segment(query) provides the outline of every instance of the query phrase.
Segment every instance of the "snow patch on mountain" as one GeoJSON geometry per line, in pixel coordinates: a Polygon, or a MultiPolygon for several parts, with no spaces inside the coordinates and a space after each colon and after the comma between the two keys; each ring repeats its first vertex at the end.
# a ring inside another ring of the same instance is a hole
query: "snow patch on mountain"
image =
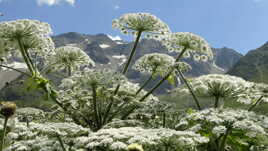
{"type": "Polygon", "coordinates": [[[117,35],[117,36],[106,35],[112,40],[115,41],[121,41],[122,40],[120,36],[117,35]]]}
{"type": "Polygon", "coordinates": [[[221,71],[226,71],[224,69],[216,65],[215,61],[213,61],[212,66],[221,71]]]}
{"type": "Polygon", "coordinates": [[[115,42],[120,45],[121,44],[125,44],[121,42],[115,42]]]}
{"type": "Polygon", "coordinates": [[[99,46],[104,49],[107,48],[111,47],[109,46],[111,45],[104,44],[100,44],[99,46]]]}
{"type": "Polygon", "coordinates": [[[113,55],[112,57],[116,59],[126,59],[126,56],[124,55],[113,55]]]}

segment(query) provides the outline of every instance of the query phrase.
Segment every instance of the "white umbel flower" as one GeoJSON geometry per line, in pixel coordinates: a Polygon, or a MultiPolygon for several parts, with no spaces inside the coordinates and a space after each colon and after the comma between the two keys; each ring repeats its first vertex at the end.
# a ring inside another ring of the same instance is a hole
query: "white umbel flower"
{"type": "Polygon", "coordinates": [[[128,13],[130,14],[125,14],[119,18],[114,20],[113,20],[112,24],[113,28],[118,29],[124,34],[132,34],[136,35],[138,31],[139,32],[143,32],[145,35],[145,37],[157,39],[161,39],[164,35],[170,32],[168,25],[155,16],[151,14],[147,13],[128,13]]]}
{"type": "Polygon", "coordinates": [[[64,46],[55,49],[55,55],[53,55],[51,59],[51,63],[55,69],[60,70],[70,68],[72,71],[78,69],[83,66],[95,66],[95,62],[81,49],[77,47],[69,46],[64,46]]]}
{"type": "Polygon", "coordinates": [[[133,144],[137,143],[143,146],[147,146],[144,148],[146,151],[146,147],[155,147],[162,148],[164,144],[168,141],[173,141],[174,146],[172,147],[178,148],[183,147],[187,148],[191,146],[196,146],[203,143],[207,143],[208,139],[197,134],[193,132],[187,131],[177,131],[169,129],[145,129],[138,127],[126,127],[120,128],[103,129],[99,131],[88,136],[87,141],[84,138],[83,143],[79,143],[79,145],[85,146],[89,149],[100,149],[104,148],[112,150],[128,150],[127,146],[133,144]]]}
{"type": "MultiPolygon", "coordinates": [[[[246,96],[250,94],[248,94],[248,90],[252,87],[253,84],[244,80],[244,79],[237,77],[228,75],[216,74],[208,74],[210,75],[205,75],[195,78],[190,81],[189,81],[192,87],[194,92],[197,96],[204,97],[217,97],[225,99],[233,99],[241,103],[246,104],[250,104],[251,100],[246,96]]],[[[186,93],[190,94],[189,90],[185,87],[186,88],[178,88],[176,91],[180,93],[186,93]]]]}
{"type": "Polygon", "coordinates": [[[20,49],[21,45],[26,49],[31,51],[29,53],[33,52],[45,54],[46,53],[54,50],[54,44],[52,40],[49,36],[52,32],[50,25],[46,23],[35,20],[21,19],[23,20],[18,20],[5,22],[1,22],[0,25],[0,40],[3,45],[4,45],[4,50],[2,47],[0,54],[7,52],[7,51],[16,50],[20,49]]]}
{"type": "Polygon", "coordinates": [[[165,76],[168,71],[173,67],[175,63],[175,59],[173,57],[166,54],[156,53],[150,53],[152,54],[147,54],[138,59],[134,65],[134,69],[139,71],[142,72],[164,76],[165,76]]]}
{"type": "Polygon", "coordinates": [[[266,116],[255,114],[254,112],[250,112],[246,110],[223,109],[208,108],[210,109],[208,109],[203,110],[188,114],[186,117],[182,118],[183,124],[186,120],[187,121],[189,126],[191,127],[197,124],[202,124],[202,129],[200,129],[201,131],[208,128],[211,129],[212,132],[217,135],[224,133],[228,126],[231,126],[233,131],[243,131],[244,134],[256,134],[250,136],[254,137],[258,135],[258,134],[268,136],[266,131],[267,127],[268,126],[264,123],[267,123],[268,117],[266,116]]]}
{"type": "Polygon", "coordinates": [[[187,58],[189,55],[190,53],[194,58],[194,59],[199,61],[201,58],[201,61],[205,61],[209,60],[206,58],[212,59],[213,57],[213,53],[211,48],[207,42],[201,37],[192,33],[186,32],[176,32],[178,33],[173,33],[168,36],[164,41],[163,39],[163,44],[166,46],[169,51],[174,52],[172,51],[178,52],[180,53],[183,49],[187,49],[187,51],[185,52],[183,57],[187,58]],[[207,58],[203,57],[206,56],[207,56],[207,58]],[[202,56],[202,57],[199,56],[203,55],[202,56]]]}

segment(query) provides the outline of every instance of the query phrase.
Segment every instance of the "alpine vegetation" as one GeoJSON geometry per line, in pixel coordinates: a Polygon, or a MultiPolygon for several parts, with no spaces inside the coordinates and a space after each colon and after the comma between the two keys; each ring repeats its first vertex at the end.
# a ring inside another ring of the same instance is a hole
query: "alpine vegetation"
{"type": "Polygon", "coordinates": [[[193,68],[183,60],[190,57],[196,63],[209,61],[214,57],[209,44],[200,36],[187,32],[171,32],[167,24],[150,13],[130,13],[113,20],[112,27],[119,30],[124,34],[132,34],[135,39],[127,60],[122,68],[115,69],[99,66],[80,48],[68,45],[56,48],[50,36],[52,32],[50,25],[39,21],[26,19],[0,22],[0,70],[13,70],[23,75],[23,82],[26,90],[43,95],[42,100],[52,103],[51,107],[44,110],[36,109],[31,106],[23,108],[8,100],[2,100],[0,104],[0,125],[1,133],[0,138],[1,142],[0,151],[148,151],[268,151],[268,117],[256,112],[257,108],[268,102],[268,84],[250,82],[235,76],[214,74],[206,75],[191,79],[184,75],[193,68]],[[174,57],[168,54],[152,53],[140,57],[135,63],[131,63],[141,39],[146,38],[157,40],[170,51],[178,56],[174,57]],[[166,82],[176,88],[171,93],[176,93],[180,96],[187,96],[192,99],[175,98],[177,103],[194,101],[194,105],[188,108],[180,109],[158,96],[154,91],[166,82]],[[149,76],[141,85],[127,78],[128,69],[132,69],[149,76]],[[27,70],[20,70],[12,66],[15,60],[26,65],[27,70]],[[226,107],[227,102],[239,103],[239,106],[226,107]],[[210,105],[204,106],[202,99],[210,100],[210,105]]]}

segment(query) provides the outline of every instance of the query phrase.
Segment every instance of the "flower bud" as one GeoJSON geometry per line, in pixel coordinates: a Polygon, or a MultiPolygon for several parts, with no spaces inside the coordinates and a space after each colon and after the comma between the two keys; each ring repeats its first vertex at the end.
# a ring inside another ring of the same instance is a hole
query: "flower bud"
{"type": "Polygon", "coordinates": [[[141,145],[137,144],[132,144],[128,146],[128,151],[144,151],[141,145]]]}
{"type": "Polygon", "coordinates": [[[0,111],[0,112],[4,117],[8,118],[14,115],[17,107],[15,103],[11,102],[1,102],[0,111]]]}

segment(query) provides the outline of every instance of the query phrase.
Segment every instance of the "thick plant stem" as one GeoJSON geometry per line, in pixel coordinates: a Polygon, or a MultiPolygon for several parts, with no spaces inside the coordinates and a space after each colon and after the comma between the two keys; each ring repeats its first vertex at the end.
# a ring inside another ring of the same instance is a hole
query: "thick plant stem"
{"type": "Polygon", "coordinates": [[[100,127],[99,117],[97,109],[97,97],[96,86],[92,85],[91,88],[92,86],[93,98],[93,103],[94,117],[96,124],[98,130],[100,127]]]}
{"type": "Polygon", "coordinates": [[[66,110],[62,104],[58,101],[57,97],[58,93],[52,88],[51,87],[49,83],[45,84],[47,85],[43,85],[42,89],[48,94],[49,98],[53,101],[60,107],[65,111],[66,111],[66,110]]]}
{"type": "Polygon", "coordinates": [[[20,70],[16,69],[15,68],[3,65],[0,64],[0,67],[2,67],[13,70],[20,73],[29,77],[31,77],[31,75],[27,73],[20,70]]]}
{"type": "Polygon", "coordinates": [[[110,112],[114,102],[114,100],[113,95],[110,100],[110,103],[109,103],[104,115],[102,123],[103,125],[107,123],[105,122],[109,122],[107,121],[108,117],[108,116],[110,112]]]}
{"type": "Polygon", "coordinates": [[[70,66],[67,67],[68,76],[71,76],[72,75],[72,71],[70,66]]]}
{"type": "Polygon", "coordinates": [[[4,150],[3,149],[3,147],[5,143],[5,139],[6,131],[7,127],[8,117],[5,117],[4,125],[2,126],[4,126],[3,133],[1,140],[1,142],[0,151],[4,150]]]}
{"type": "Polygon", "coordinates": [[[150,76],[139,89],[136,93],[137,96],[143,89],[153,78],[153,74],[150,75],[150,76]]]}
{"type": "MultiPolygon", "coordinates": [[[[150,90],[138,101],[141,102],[143,101],[150,95],[161,85],[165,82],[175,69],[174,67],[173,69],[172,69],[167,73],[165,77],[164,77],[150,90]]],[[[124,119],[130,115],[137,107],[135,106],[129,110],[126,114],[121,117],[121,119],[124,119]]],[[[184,53],[186,52],[187,48],[186,46],[178,56],[177,55],[176,62],[177,62],[181,59],[184,53]]]]}
{"type": "MultiPolygon", "coordinates": [[[[148,94],[146,94],[139,100],[140,102],[147,98],[147,97],[155,91],[158,87],[164,83],[164,81],[166,81],[170,75],[171,75],[174,70],[175,69],[171,69],[167,74],[167,75],[160,80],[151,90],[146,93],[148,94]]],[[[183,48],[183,50],[176,59],[176,63],[177,62],[180,60],[184,53],[187,49],[186,47],[184,50],[183,48]]]]}
{"type": "Polygon", "coordinates": [[[29,54],[27,49],[25,49],[25,53],[27,57],[28,58],[30,63],[33,68],[33,69],[36,73],[37,69],[32,60],[30,56],[30,54],[29,54]]]}
{"type": "Polygon", "coordinates": [[[166,126],[166,114],[164,110],[163,112],[163,116],[162,127],[165,128],[166,126]]]}
{"type": "Polygon", "coordinates": [[[226,131],[224,135],[220,144],[219,149],[218,151],[224,151],[225,150],[225,146],[227,139],[228,136],[231,131],[232,127],[233,126],[229,126],[226,131]]]}
{"type": "MultiPolygon", "coordinates": [[[[141,37],[143,31],[138,31],[138,33],[136,39],[134,43],[134,45],[129,56],[126,64],[123,69],[122,73],[124,76],[127,72],[130,64],[135,54],[138,44],[139,41],[141,37]]],[[[120,87],[120,83],[116,88],[114,92],[115,96],[116,95],[120,87]]]]}
{"type": "Polygon", "coordinates": [[[215,96],[215,101],[214,108],[218,108],[219,101],[220,97],[219,96],[215,96]]]}
{"type": "Polygon", "coordinates": [[[21,39],[17,39],[20,49],[20,51],[24,60],[24,61],[26,64],[28,68],[32,75],[35,75],[35,71],[32,65],[29,57],[27,56],[26,51],[24,47],[23,42],[22,43],[21,39]]]}
{"type": "Polygon", "coordinates": [[[126,74],[126,73],[131,62],[134,55],[135,55],[136,49],[142,33],[142,31],[138,31],[138,33],[136,39],[134,43],[133,49],[131,51],[130,55],[126,64],[124,67],[123,72],[122,70],[122,74],[126,74]]]}
{"type": "Polygon", "coordinates": [[[150,95],[161,85],[166,81],[173,71],[172,69],[168,74],[157,83],[151,90],[147,92],[148,93],[144,95],[139,101],[140,102],[142,102],[144,100],[150,95]]]}
{"type": "Polygon", "coordinates": [[[67,151],[64,146],[64,144],[60,136],[58,135],[57,134],[57,138],[60,144],[63,151],[67,151]]]}
{"type": "Polygon", "coordinates": [[[188,82],[181,71],[182,70],[178,70],[180,76],[186,85],[190,92],[193,97],[194,100],[197,106],[198,110],[201,110],[201,107],[199,102],[196,96],[193,91],[193,90],[188,82]]]}
{"type": "Polygon", "coordinates": [[[262,98],[265,96],[261,96],[248,110],[248,111],[252,111],[255,107],[263,101],[262,98]]]}

